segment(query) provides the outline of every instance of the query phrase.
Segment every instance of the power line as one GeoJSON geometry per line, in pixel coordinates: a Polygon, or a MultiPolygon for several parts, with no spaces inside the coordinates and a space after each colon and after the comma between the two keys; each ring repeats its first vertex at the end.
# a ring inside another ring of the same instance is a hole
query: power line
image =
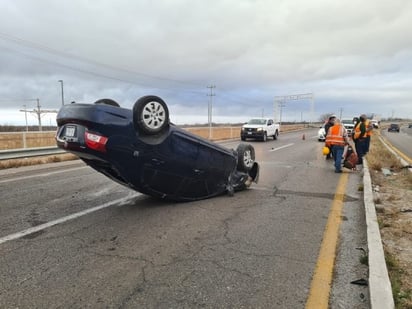
{"type": "Polygon", "coordinates": [[[4,40],[13,42],[20,45],[39,50],[55,55],[62,57],[68,58],[74,60],[83,62],[106,68],[113,70],[126,72],[126,73],[135,75],[139,75],[143,77],[158,80],[162,80],[176,83],[180,83],[186,85],[191,85],[200,87],[202,85],[192,82],[152,75],[145,73],[117,67],[104,63],[93,60],[88,58],[75,55],[66,52],[51,48],[47,46],[27,40],[5,34],[0,32],[0,38],[4,40]]]}
{"type": "MultiPolygon", "coordinates": [[[[140,86],[144,86],[143,84],[133,81],[126,79],[111,76],[106,74],[94,72],[94,71],[82,69],[75,67],[63,64],[59,62],[48,59],[47,60],[33,55],[29,55],[21,51],[13,50],[13,51],[35,60],[59,66],[74,71],[98,77],[121,82],[129,84],[132,84],[140,86]]],[[[177,88],[168,87],[156,86],[151,85],[151,88],[159,89],[176,90],[177,88]]],[[[199,91],[185,89],[184,91],[188,93],[200,94],[203,92],[199,91]]],[[[11,50],[11,48],[2,46],[5,49],[11,50]]]]}
{"type": "MultiPolygon", "coordinates": [[[[165,81],[185,85],[195,86],[200,88],[202,86],[197,83],[147,74],[146,73],[113,66],[109,64],[99,62],[88,58],[75,55],[34,42],[0,32],[0,39],[14,43],[19,45],[51,54],[55,56],[62,57],[72,60],[78,61],[96,66],[133,75],[137,75],[144,78],[165,81]]],[[[128,79],[115,77],[110,75],[64,64],[54,60],[41,58],[12,48],[3,46],[3,48],[20,54],[26,57],[39,61],[62,67],[74,71],[98,77],[117,81],[130,84],[134,84],[140,86],[145,86],[142,82],[138,82],[128,79]]],[[[226,98],[227,101],[240,104],[249,104],[249,99],[243,97],[235,94],[232,94],[231,96],[221,93],[222,98],[226,98]],[[244,99],[248,101],[243,101],[244,99]]],[[[181,89],[176,87],[153,85],[151,83],[150,88],[172,90],[181,89]]],[[[183,91],[187,93],[200,94],[204,92],[188,89],[184,89],[183,91]]]]}

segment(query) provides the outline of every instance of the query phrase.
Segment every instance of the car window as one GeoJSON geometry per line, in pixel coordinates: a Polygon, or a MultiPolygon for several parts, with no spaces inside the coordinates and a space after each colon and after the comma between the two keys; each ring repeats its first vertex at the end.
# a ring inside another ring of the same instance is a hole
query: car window
{"type": "Polygon", "coordinates": [[[254,124],[263,125],[267,122],[266,121],[265,119],[252,119],[247,123],[250,124],[254,124]]]}

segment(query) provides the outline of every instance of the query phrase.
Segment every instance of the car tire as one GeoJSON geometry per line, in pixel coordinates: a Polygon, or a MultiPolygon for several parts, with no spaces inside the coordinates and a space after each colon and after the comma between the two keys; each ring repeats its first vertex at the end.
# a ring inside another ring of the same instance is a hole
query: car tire
{"type": "Polygon", "coordinates": [[[115,101],[111,99],[108,99],[104,98],[106,99],[101,99],[96,101],[94,104],[110,105],[111,106],[120,107],[120,105],[115,101]]]}
{"type": "Polygon", "coordinates": [[[277,130],[273,136],[273,139],[276,140],[277,140],[278,136],[278,132],[277,130]]]}
{"type": "Polygon", "coordinates": [[[137,100],[133,107],[133,123],[136,131],[141,132],[145,134],[152,135],[159,133],[169,126],[169,113],[168,108],[166,104],[160,97],[150,95],[148,96],[144,96],[137,100]]]}
{"type": "Polygon", "coordinates": [[[238,159],[237,165],[237,169],[240,171],[249,172],[252,168],[255,162],[255,151],[252,145],[250,144],[244,143],[240,143],[242,144],[239,144],[236,150],[238,159]]]}
{"type": "Polygon", "coordinates": [[[246,137],[241,136],[241,140],[244,141],[246,140],[246,137]]]}
{"type": "Polygon", "coordinates": [[[264,142],[268,141],[267,140],[267,134],[265,131],[262,138],[263,143],[264,142]]]}

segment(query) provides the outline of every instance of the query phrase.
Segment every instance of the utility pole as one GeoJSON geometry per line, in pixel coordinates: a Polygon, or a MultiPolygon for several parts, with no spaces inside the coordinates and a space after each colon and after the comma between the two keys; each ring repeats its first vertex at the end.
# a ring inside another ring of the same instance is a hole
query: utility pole
{"type": "MultiPolygon", "coordinates": [[[[41,109],[40,102],[38,98],[37,99],[33,99],[37,102],[37,109],[30,110],[26,109],[26,107],[24,104],[24,110],[20,110],[21,112],[25,112],[26,118],[26,129],[28,132],[27,119],[27,112],[34,114],[37,116],[39,127],[39,131],[42,131],[42,127],[41,118],[43,114],[50,113],[58,113],[58,111],[56,110],[49,110],[41,109]]],[[[32,99],[31,101],[33,101],[32,99]]]]}
{"type": "Polygon", "coordinates": [[[217,87],[215,85],[211,85],[206,87],[210,89],[210,94],[206,94],[211,97],[210,98],[208,105],[208,116],[209,134],[209,139],[213,138],[212,137],[212,118],[213,96],[217,95],[213,93],[213,89],[217,87]]]}
{"type": "Polygon", "coordinates": [[[339,119],[341,120],[342,118],[343,108],[340,108],[340,115],[339,119]]]}
{"type": "Polygon", "coordinates": [[[26,132],[28,132],[28,127],[27,114],[26,105],[23,105],[24,109],[25,110],[19,110],[25,113],[25,120],[26,128],[26,132]]]}
{"type": "Polygon", "coordinates": [[[59,83],[61,83],[61,93],[62,103],[62,107],[64,104],[64,93],[63,80],[58,80],[59,83]]]}
{"type": "Polygon", "coordinates": [[[39,126],[39,131],[42,131],[41,116],[41,112],[39,99],[37,99],[37,110],[36,112],[38,120],[39,126]]]}

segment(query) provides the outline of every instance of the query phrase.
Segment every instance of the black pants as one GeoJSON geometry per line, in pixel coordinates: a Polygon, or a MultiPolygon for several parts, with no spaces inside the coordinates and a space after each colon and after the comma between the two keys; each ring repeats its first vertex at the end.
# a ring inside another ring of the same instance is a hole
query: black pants
{"type": "Polygon", "coordinates": [[[355,146],[356,150],[359,160],[358,159],[358,164],[363,164],[363,157],[367,152],[367,146],[368,146],[366,138],[355,139],[355,146]]]}

